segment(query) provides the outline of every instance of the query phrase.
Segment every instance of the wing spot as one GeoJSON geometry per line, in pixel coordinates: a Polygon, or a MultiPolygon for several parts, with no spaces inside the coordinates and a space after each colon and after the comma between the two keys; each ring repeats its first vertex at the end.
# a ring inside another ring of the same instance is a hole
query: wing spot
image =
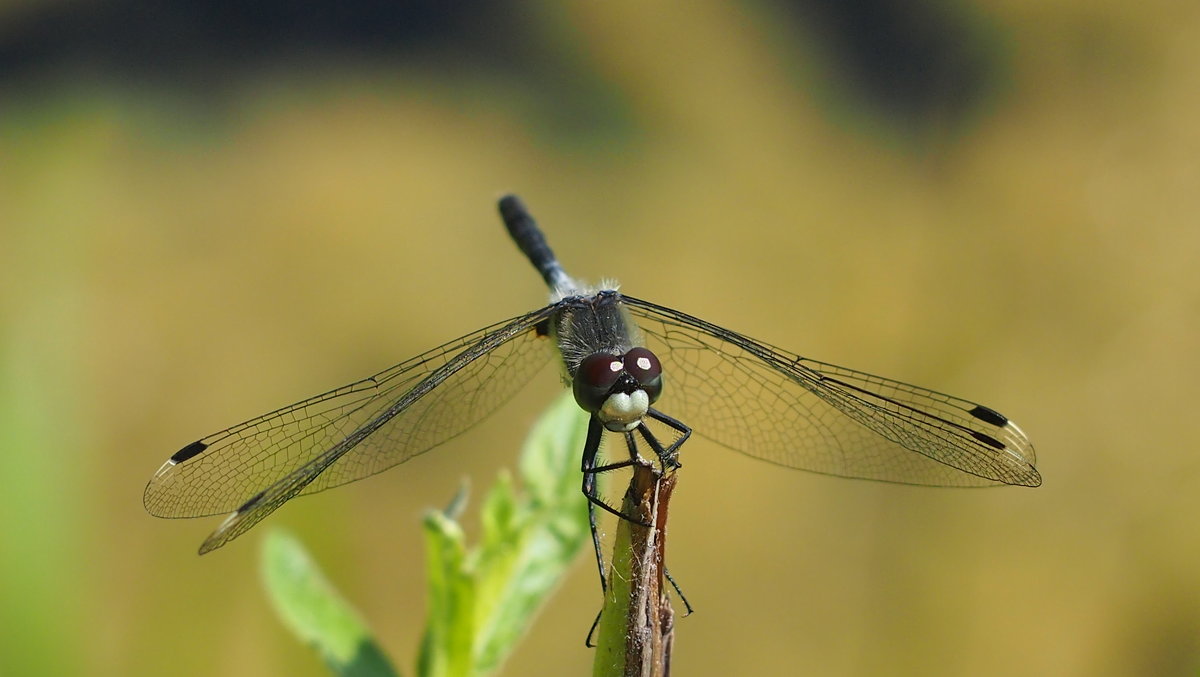
{"type": "Polygon", "coordinates": [[[235,513],[236,516],[244,513],[254,507],[257,503],[261,501],[266,492],[265,490],[259,492],[252,497],[239,507],[235,513]]]}
{"type": "Polygon", "coordinates": [[[1004,427],[1009,423],[1008,419],[997,411],[982,405],[977,405],[967,413],[982,421],[998,427],[1004,427]]]}
{"type": "Polygon", "coordinates": [[[186,446],[170,457],[169,462],[175,464],[184,462],[198,455],[207,449],[208,445],[201,441],[196,441],[186,446]]]}
{"type": "Polygon", "coordinates": [[[998,440],[981,432],[973,431],[971,433],[974,438],[987,445],[999,450],[1003,450],[1006,448],[1004,444],[998,440]]]}

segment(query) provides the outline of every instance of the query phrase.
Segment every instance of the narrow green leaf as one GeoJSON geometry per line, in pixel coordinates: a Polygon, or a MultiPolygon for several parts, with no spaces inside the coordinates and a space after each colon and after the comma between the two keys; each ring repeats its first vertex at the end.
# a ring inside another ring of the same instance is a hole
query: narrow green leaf
{"type": "Polygon", "coordinates": [[[420,677],[450,677],[486,675],[498,669],[528,627],[537,610],[588,538],[585,498],[580,494],[578,465],[588,420],[568,392],[538,421],[524,445],[519,468],[524,492],[516,492],[510,475],[502,473],[483,501],[481,512],[482,533],[479,546],[467,553],[460,527],[443,513],[431,513],[425,520],[430,611],[417,667],[420,677]]]}
{"type": "Polygon", "coordinates": [[[501,470],[496,482],[486,496],[481,508],[482,535],[480,547],[483,553],[506,547],[520,537],[519,531],[527,511],[518,496],[511,477],[507,471],[501,470]]]}
{"type": "Polygon", "coordinates": [[[579,460],[586,434],[587,417],[568,392],[560,396],[535,425],[523,447],[519,470],[526,494],[517,518],[520,524],[505,548],[485,551],[485,560],[481,562],[481,587],[488,589],[487,604],[479,608],[480,634],[476,646],[476,674],[486,674],[499,668],[528,628],[535,614],[588,539],[586,503],[580,491],[579,460]]]}
{"type": "Polygon", "coordinates": [[[277,614],[286,627],[302,641],[313,646],[336,674],[351,677],[385,677],[397,674],[356,613],[327,580],[299,541],[282,531],[274,531],[265,539],[261,563],[264,583],[277,614]]]}
{"type": "Polygon", "coordinates": [[[427,623],[418,658],[417,671],[421,677],[459,677],[471,674],[472,639],[474,635],[473,612],[475,597],[473,576],[469,571],[465,537],[460,526],[443,512],[430,511],[424,519],[428,605],[427,623]]]}
{"type": "Polygon", "coordinates": [[[566,391],[553,403],[535,424],[524,444],[518,466],[520,478],[533,503],[538,509],[551,510],[573,504],[587,509],[585,500],[580,491],[581,480],[580,463],[587,432],[588,416],[576,403],[570,391],[566,391]]]}

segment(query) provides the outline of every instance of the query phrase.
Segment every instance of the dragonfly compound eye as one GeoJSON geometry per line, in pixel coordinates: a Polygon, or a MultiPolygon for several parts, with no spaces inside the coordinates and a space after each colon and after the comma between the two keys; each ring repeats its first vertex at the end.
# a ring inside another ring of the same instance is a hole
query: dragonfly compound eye
{"type": "Polygon", "coordinates": [[[576,371],[573,380],[573,394],[579,406],[590,413],[595,413],[600,410],[625,368],[620,357],[602,353],[594,353],[583,359],[576,371]]]}
{"type": "Polygon", "coordinates": [[[657,357],[649,349],[642,347],[636,347],[627,352],[622,359],[625,371],[639,382],[641,387],[646,393],[651,403],[657,400],[662,391],[662,367],[657,357]]]}

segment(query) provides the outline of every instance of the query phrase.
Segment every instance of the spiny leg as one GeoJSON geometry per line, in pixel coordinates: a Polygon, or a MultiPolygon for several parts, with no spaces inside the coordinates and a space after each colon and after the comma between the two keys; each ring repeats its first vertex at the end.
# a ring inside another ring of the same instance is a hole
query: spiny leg
{"type": "Polygon", "coordinates": [[[644,459],[638,454],[635,441],[631,433],[624,433],[630,455],[629,460],[598,466],[594,465],[599,445],[599,432],[593,446],[591,438],[593,425],[602,430],[602,425],[595,418],[589,425],[589,437],[585,447],[581,469],[584,476],[581,490],[591,506],[598,507],[620,518],[644,527],[653,526],[648,523],[640,521],[605,502],[597,493],[596,475],[632,466],[654,467],[652,463],[644,459]]]}
{"type": "MultiPolygon", "coordinates": [[[[639,427],[639,431],[647,443],[660,459],[664,468],[676,469],[682,466],[677,459],[679,447],[690,437],[692,430],[683,423],[656,410],[650,409],[647,415],[654,419],[681,433],[680,437],[665,449],[644,424],[639,427]]],[[[693,612],[693,608],[678,584],[672,576],[664,561],[663,566],[663,572],[684,605],[688,616],[693,612]]]]}
{"type": "MultiPolygon", "coordinates": [[[[587,505],[590,531],[592,538],[601,585],[602,593],[606,593],[606,578],[598,529],[595,507],[592,498],[596,490],[596,474],[590,471],[594,466],[600,443],[603,429],[597,418],[591,417],[589,424],[581,464],[581,470],[583,474],[582,492],[588,499],[587,505]]],[[[592,634],[589,630],[589,639],[592,634]]]]}
{"type": "Polygon", "coordinates": [[[606,592],[607,584],[595,508],[598,506],[622,519],[647,527],[651,526],[627,515],[607,504],[598,494],[598,474],[636,465],[648,466],[649,462],[641,458],[637,451],[635,440],[630,432],[624,434],[629,454],[629,460],[599,466],[595,465],[604,427],[594,416],[590,421],[581,463],[583,478],[581,490],[588,502],[589,524],[601,582],[602,592],[606,592]]]}
{"type": "MultiPolygon", "coordinates": [[[[678,449],[691,437],[692,429],[678,420],[652,408],[647,411],[647,416],[679,432],[680,436],[664,449],[656,441],[652,442],[647,438],[648,442],[660,457],[665,465],[675,470],[681,466],[678,460],[678,449]]],[[[644,437],[650,434],[644,423],[639,426],[644,437]]]]}
{"type": "MultiPolygon", "coordinates": [[[[597,418],[593,417],[590,422],[581,463],[581,470],[584,476],[582,492],[588,500],[589,523],[602,590],[602,596],[607,597],[607,582],[599,533],[597,525],[595,507],[598,505],[621,518],[647,527],[652,526],[633,519],[608,505],[596,495],[597,487],[597,477],[599,473],[636,465],[650,465],[637,453],[636,442],[631,433],[624,434],[630,457],[629,460],[601,466],[595,464],[603,429],[597,418]]],[[[602,609],[593,621],[585,640],[585,647],[594,648],[592,640],[602,614],[602,609]]]]}
{"type": "MultiPolygon", "coordinates": [[[[607,504],[597,493],[597,476],[601,473],[633,466],[653,467],[652,463],[641,457],[637,449],[637,442],[632,432],[625,432],[624,436],[629,454],[628,460],[599,466],[595,465],[601,438],[604,428],[594,416],[589,422],[589,428],[581,465],[583,476],[582,492],[588,500],[589,523],[603,595],[607,595],[607,582],[595,511],[598,506],[624,520],[649,528],[654,525],[636,519],[607,504]]],[[[651,409],[647,415],[680,433],[679,437],[665,448],[643,422],[635,428],[660,461],[663,472],[681,467],[677,459],[678,448],[690,437],[692,429],[676,419],[651,409]]],[[[663,564],[663,572],[683,603],[688,614],[693,613],[693,608],[674,579],[663,564]]],[[[594,647],[592,639],[602,615],[602,610],[594,620],[585,639],[585,646],[594,647]]]]}
{"type": "Polygon", "coordinates": [[[663,568],[664,575],[670,583],[684,605],[686,610],[685,616],[690,615],[694,610],[678,584],[672,576],[664,563],[663,568]]]}
{"type": "Polygon", "coordinates": [[[642,437],[654,453],[659,460],[662,472],[666,472],[680,467],[678,461],[670,455],[672,453],[660,443],[646,425],[642,424],[638,426],[637,431],[642,437]]]}

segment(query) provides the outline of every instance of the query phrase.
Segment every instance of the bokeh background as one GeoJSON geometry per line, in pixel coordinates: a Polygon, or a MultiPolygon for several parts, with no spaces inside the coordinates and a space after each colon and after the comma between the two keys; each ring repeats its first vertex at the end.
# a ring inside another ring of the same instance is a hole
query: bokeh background
{"type": "MultiPolygon", "coordinates": [[[[1200,327],[1200,4],[1188,2],[977,0],[632,3],[618,2],[173,2],[10,0],[0,5],[0,674],[9,675],[322,675],[325,668],[274,620],[256,575],[261,528],[203,559],[194,550],[219,520],[159,521],[143,513],[142,486],[167,455],[201,435],[366,374],[543,301],[542,283],[503,235],[493,203],[505,190],[521,193],[576,276],[619,278],[625,289],[803,354],[976,398],[1016,418],[1037,443],[1045,485],[1039,489],[939,490],[850,481],[779,470],[700,440],[688,444],[669,537],[672,569],[699,611],[679,624],[674,663],[679,675],[1195,675],[1200,666],[1200,464],[1194,431],[1200,327]]],[[[291,504],[270,520],[299,532],[409,675],[423,617],[419,515],[448,501],[464,475],[486,487],[557,390],[550,370],[507,407],[464,437],[383,476],[291,504]]],[[[581,559],[506,668],[508,675],[589,674],[592,656],[581,643],[600,601],[591,564],[581,559]]]]}

